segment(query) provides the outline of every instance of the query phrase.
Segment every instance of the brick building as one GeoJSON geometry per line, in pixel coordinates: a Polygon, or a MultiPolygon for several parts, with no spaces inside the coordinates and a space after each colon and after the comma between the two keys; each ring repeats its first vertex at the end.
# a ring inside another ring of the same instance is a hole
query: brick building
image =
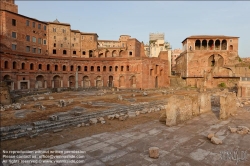
{"type": "Polygon", "coordinates": [[[180,55],[176,60],[176,73],[181,77],[186,80],[187,86],[193,86],[200,87],[205,86],[209,88],[216,87],[219,85],[224,85],[228,87],[234,87],[235,85],[239,86],[239,96],[250,96],[250,69],[248,66],[244,66],[240,65],[240,59],[238,55],[238,37],[228,36],[208,36],[204,35],[202,36],[192,36],[188,37],[182,42],[183,46],[183,51],[180,55]]]}
{"type": "Polygon", "coordinates": [[[180,49],[175,49],[171,51],[171,71],[173,75],[175,74],[176,70],[176,59],[182,52],[182,50],[180,49]]]}
{"type": "Polygon", "coordinates": [[[98,35],[95,33],[89,33],[78,30],[72,30],[70,24],[66,23],[60,23],[57,19],[52,22],[46,22],[18,14],[16,6],[13,1],[1,1],[1,7],[4,2],[12,7],[1,8],[1,24],[0,37],[1,41],[0,46],[1,63],[0,64],[1,76],[0,81],[6,81],[11,90],[21,90],[23,91],[33,89],[56,88],[78,88],[101,87],[108,87],[146,89],[160,87],[165,87],[169,85],[169,80],[168,76],[169,70],[168,52],[161,51],[159,58],[149,58],[144,55],[144,45],[136,39],[128,35],[121,35],[118,41],[112,41],[109,47],[107,43],[112,40],[98,40],[98,35]]]}

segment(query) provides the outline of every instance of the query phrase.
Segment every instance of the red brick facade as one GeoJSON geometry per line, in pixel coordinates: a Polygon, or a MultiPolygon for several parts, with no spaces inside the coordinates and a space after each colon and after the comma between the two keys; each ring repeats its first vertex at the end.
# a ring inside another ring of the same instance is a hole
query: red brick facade
{"type": "Polygon", "coordinates": [[[121,35],[119,41],[121,45],[114,47],[98,47],[98,35],[95,33],[88,33],[77,30],[72,30],[69,24],[60,22],[56,20],[53,22],[44,22],[18,14],[14,12],[5,10],[1,10],[1,29],[0,33],[1,43],[0,42],[1,49],[0,53],[1,57],[1,61],[0,65],[1,75],[0,81],[6,81],[12,90],[29,89],[69,87],[75,88],[76,87],[82,88],[97,87],[109,87],[146,89],[160,87],[165,87],[169,86],[169,80],[168,76],[169,70],[169,63],[166,53],[162,52],[162,58],[147,58],[144,53],[144,45],[134,38],[132,38],[128,35],[121,35]],[[78,87],[76,82],[78,79],[78,87]]]}

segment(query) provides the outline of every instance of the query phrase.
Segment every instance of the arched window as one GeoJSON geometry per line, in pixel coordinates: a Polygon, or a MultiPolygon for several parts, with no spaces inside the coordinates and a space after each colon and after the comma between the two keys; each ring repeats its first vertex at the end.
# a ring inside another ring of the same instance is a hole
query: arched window
{"type": "Polygon", "coordinates": [[[63,71],[66,71],[66,67],[67,66],[63,65],[63,71]]]}
{"type": "Polygon", "coordinates": [[[42,64],[39,64],[38,67],[39,70],[42,70],[42,64]]]}
{"type": "Polygon", "coordinates": [[[4,68],[7,69],[9,68],[8,63],[8,61],[5,61],[4,64],[4,68]]]}
{"type": "Polygon", "coordinates": [[[14,60],[13,65],[13,69],[16,69],[17,64],[14,60]]]}
{"type": "MultiPolygon", "coordinates": [[[[25,68],[25,63],[20,64],[22,65],[21,68],[23,71],[25,68]]],[[[32,63],[32,65],[33,65],[33,64],[32,63]]],[[[33,70],[33,69],[32,68],[32,70],[33,70]]]]}
{"type": "Polygon", "coordinates": [[[50,64],[47,64],[47,71],[51,70],[50,69],[50,64]]]}
{"type": "Polygon", "coordinates": [[[63,50],[63,54],[66,55],[67,53],[67,51],[65,50],[63,50]]]}
{"type": "Polygon", "coordinates": [[[58,71],[58,65],[55,65],[55,71],[58,71]]]}

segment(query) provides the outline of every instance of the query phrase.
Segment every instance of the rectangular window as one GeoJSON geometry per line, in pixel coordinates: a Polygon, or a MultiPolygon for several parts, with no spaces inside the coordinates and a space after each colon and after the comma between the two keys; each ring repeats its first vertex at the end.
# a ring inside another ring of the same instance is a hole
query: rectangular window
{"type": "Polygon", "coordinates": [[[41,44],[42,44],[42,39],[40,38],[38,38],[38,43],[41,44]]]}
{"type": "Polygon", "coordinates": [[[61,30],[64,32],[62,33],[66,33],[66,30],[65,29],[61,30]]]}
{"type": "Polygon", "coordinates": [[[45,46],[46,44],[46,40],[44,38],[43,43],[45,46]]]}
{"type": "Polygon", "coordinates": [[[30,21],[28,20],[26,20],[26,26],[29,26],[30,25],[30,21]]]}
{"type": "Polygon", "coordinates": [[[53,28],[53,32],[56,32],[56,28],[53,28]]]}
{"type": "Polygon", "coordinates": [[[16,26],[16,20],[14,19],[12,19],[12,25],[15,26],[16,26]]]}
{"type": "Polygon", "coordinates": [[[38,24],[38,29],[41,29],[41,24],[38,24]]]}
{"type": "Polygon", "coordinates": [[[12,32],[12,38],[17,38],[17,33],[16,32],[12,32]]]}
{"type": "Polygon", "coordinates": [[[32,51],[34,53],[36,53],[36,48],[33,48],[32,51]]]}
{"type": "Polygon", "coordinates": [[[61,44],[61,47],[63,47],[63,44],[61,44]]]}
{"type": "Polygon", "coordinates": [[[64,39],[67,40],[66,36],[64,39]]]}
{"type": "Polygon", "coordinates": [[[46,30],[46,25],[44,25],[44,30],[46,30]]]}
{"type": "Polygon", "coordinates": [[[41,54],[41,50],[42,49],[38,48],[38,53],[41,54]]]}
{"type": "Polygon", "coordinates": [[[16,44],[12,44],[12,50],[16,50],[17,46],[16,44]]]}
{"type": "Polygon", "coordinates": [[[26,46],[26,52],[30,52],[30,46],[26,46]]]}
{"type": "Polygon", "coordinates": [[[56,49],[53,49],[53,54],[56,54],[56,49]]]}
{"type": "Polygon", "coordinates": [[[74,47],[74,44],[72,44],[72,47],[74,47]]]}
{"type": "Polygon", "coordinates": [[[32,37],[32,41],[35,42],[36,42],[36,37],[32,37]]]}
{"type": "Polygon", "coordinates": [[[33,22],[33,28],[35,28],[35,22],[33,22]]]}
{"type": "Polygon", "coordinates": [[[28,35],[26,35],[26,41],[30,41],[30,36],[28,35]]]}

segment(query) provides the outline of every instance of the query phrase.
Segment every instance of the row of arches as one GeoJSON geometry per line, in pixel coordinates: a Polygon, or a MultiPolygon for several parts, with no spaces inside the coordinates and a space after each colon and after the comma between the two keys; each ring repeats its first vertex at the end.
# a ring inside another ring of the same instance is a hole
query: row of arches
{"type": "Polygon", "coordinates": [[[233,45],[228,46],[227,40],[207,40],[203,39],[205,40],[196,40],[195,43],[195,50],[233,50],[233,45]]]}
{"type": "MultiPolygon", "coordinates": [[[[87,71],[98,72],[103,72],[110,71],[108,72],[117,71],[130,71],[130,67],[129,65],[113,66],[85,66],[77,65],[75,68],[74,65],[67,66],[69,65],[56,65],[58,64],[52,65],[48,64],[46,65],[42,64],[38,64],[36,68],[37,70],[52,71],[82,71],[89,72],[87,71]]],[[[35,67],[34,63],[30,63],[28,66],[26,63],[22,62],[20,68],[22,70],[35,70],[35,67]]],[[[5,61],[4,64],[4,69],[18,69],[18,66],[16,61],[12,62],[12,66],[11,67],[8,61],[5,61]]],[[[137,65],[136,70],[138,70],[138,66],[137,65]]]]}
{"type": "MultiPolygon", "coordinates": [[[[43,88],[54,88],[69,87],[74,88],[76,85],[76,77],[73,75],[68,76],[67,81],[66,83],[62,76],[56,75],[52,77],[52,80],[47,80],[43,75],[39,75],[35,77],[35,80],[25,80],[25,77],[24,79],[19,81],[20,85],[20,89],[29,89],[30,87],[30,82],[28,81],[36,81],[32,84],[34,84],[34,88],[38,89],[43,88]],[[50,83],[48,87],[48,81],[51,81],[51,85],[50,83]]],[[[113,87],[114,85],[114,77],[110,74],[107,79],[106,77],[107,82],[104,82],[104,77],[102,76],[97,76],[94,78],[86,75],[81,78],[78,80],[79,85],[78,87],[86,88],[93,87],[113,87]]],[[[136,88],[136,76],[134,75],[127,77],[126,77],[122,75],[118,77],[118,85],[115,85],[121,87],[126,87],[129,83],[129,88],[136,88]]],[[[10,86],[13,81],[10,76],[11,75],[6,75],[3,77],[3,81],[7,82],[7,85],[10,86]]]]}

